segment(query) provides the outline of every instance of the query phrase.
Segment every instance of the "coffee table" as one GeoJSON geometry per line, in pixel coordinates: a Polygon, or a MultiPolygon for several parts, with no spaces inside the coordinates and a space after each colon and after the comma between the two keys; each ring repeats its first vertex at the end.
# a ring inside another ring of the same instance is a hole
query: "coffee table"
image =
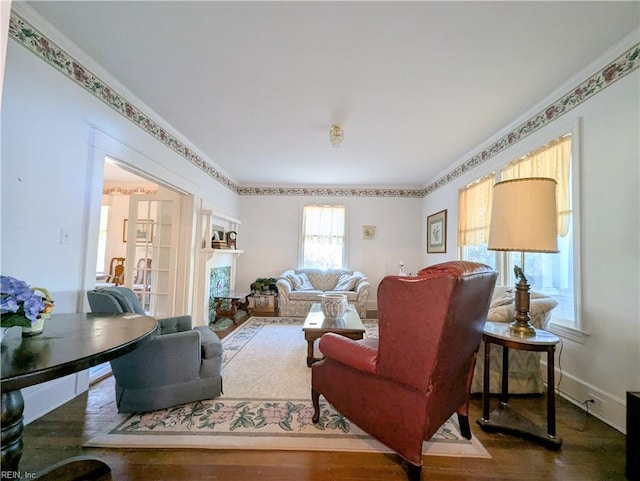
{"type": "Polygon", "coordinates": [[[320,303],[313,303],[307,316],[303,326],[304,335],[307,342],[307,366],[310,367],[313,363],[322,360],[314,357],[314,342],[326,333],[335,333],[351,339],[358,340],[364,338],[365,328],[354,305],[350,304],[343,318],[337,319],[326,319],[322,311],[320,303]]]}
{"type": "Polygon", "coordinates": [[[228,291],[226,292],[220,293],[213,295],[215,315],[214,323],[223,318],[228,318],[232,320],[235,325],[236,321],[235,317],[238,309],[245,310],[248,314],[248,304],[247,297],[250,293],[242,292],[228,291]],[[227,300],[229,309],[223,309],[222,303],[227,300]]]}

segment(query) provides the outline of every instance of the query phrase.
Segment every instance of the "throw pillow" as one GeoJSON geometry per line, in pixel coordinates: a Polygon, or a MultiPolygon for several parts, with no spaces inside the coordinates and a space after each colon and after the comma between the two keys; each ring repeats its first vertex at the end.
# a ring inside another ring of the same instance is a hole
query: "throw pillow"
{"type": "Polygon", "coordinates": [[[307,273],[302,272],[298,276],[300,280],[300,285],[299,289],[297,286],[297,289],[302,290],[314,290],[313,286],[310,282],[306,274],[307,273]]]}
{"type": "Polygon", "coordinates": [[[490,308],[494,308],[510,304],[514,302],[515,295],[512,290],[506,290],[501,294],[496,297],[491,303],[490,308]]]}
{"type": "Polygon", "coordinates": [[[297,281],[297,275],[293,274],[290,274],[286,276],[286,279],[291,283],[293,291],[297,289],[296,285],[297,281]]]}
{"type": "Polygon", "coordinates": [[[299,274],[295,274],[288,276],[293,286],[294,290],[314,290],[313,286],[310,282],[305,272],[299,274]]]}
{"type": "Polygon", "coordinates": [[[333,290],[338,291],[350,291],[354,289],[360,278],[347,274],[342,274],[333,290]]]}

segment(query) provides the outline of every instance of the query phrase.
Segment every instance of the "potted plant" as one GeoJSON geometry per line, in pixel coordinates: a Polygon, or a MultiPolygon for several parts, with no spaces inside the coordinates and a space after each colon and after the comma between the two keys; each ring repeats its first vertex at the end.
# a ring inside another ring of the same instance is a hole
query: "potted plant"
{"type": "Polygon", "coordinates": [[[41,333],[44,327],[44,321],[50,317],[54,302],[50,294],[46,289],[37,287],[30,288],[26,282],[10,276],[0,276],[0,325],[3,334],[6,329],[15,326],[22,326],[23,335],[29,336],[41,333]]]}

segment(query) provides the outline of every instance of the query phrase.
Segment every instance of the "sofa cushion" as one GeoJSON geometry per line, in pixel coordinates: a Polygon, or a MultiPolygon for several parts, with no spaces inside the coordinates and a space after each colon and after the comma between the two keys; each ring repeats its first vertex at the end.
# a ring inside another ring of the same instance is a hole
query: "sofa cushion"
{"type": "Polygon", "coordinates": [[[298,301],[308,301],[319,302],[319,295],[324,293],[323,291],[312,289],[314,290],[305,290],[293,291],[289,294],[289,298],[293,301],[293,300],[298,301]]]}
{"type": "Polygon", "coordinates": [[[335,290],[331,291],[326,291],[325,294],[341,294],[346,295],[348,303],[349,302],[353,302],[357,301],[357,293],[354,291],[342,291],[335,290]]]}
{"type": "Polygon", "coordinates": [[[311,284],[306,274],[307,273],[298,273],[300,274],[295,274],[287,276],[290,280],[293,286],[294,290],[303,290],[306,291],[315,289],[311,284]]]}
{"type": "Polygon", "coordinates": [[[354,290],[357,284],[361,278],[357,277],[347,274],[342,274],[339,279],[337,283],[333,289],[336,291],[350,291],[354,290]]]}

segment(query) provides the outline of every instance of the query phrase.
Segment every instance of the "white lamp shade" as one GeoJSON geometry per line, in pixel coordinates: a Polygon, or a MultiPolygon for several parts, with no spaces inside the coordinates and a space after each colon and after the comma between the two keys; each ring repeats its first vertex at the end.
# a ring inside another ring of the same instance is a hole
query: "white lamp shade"
{"type": "Polygon", "coordinates": [[[500,251],[542,252],[558,252],[557,239],[556,180],[549,178],[541,178],[535,177],[510,180],[496,183],[493,190],[493,202],[489,234],[488,249],[500,251]]]}

